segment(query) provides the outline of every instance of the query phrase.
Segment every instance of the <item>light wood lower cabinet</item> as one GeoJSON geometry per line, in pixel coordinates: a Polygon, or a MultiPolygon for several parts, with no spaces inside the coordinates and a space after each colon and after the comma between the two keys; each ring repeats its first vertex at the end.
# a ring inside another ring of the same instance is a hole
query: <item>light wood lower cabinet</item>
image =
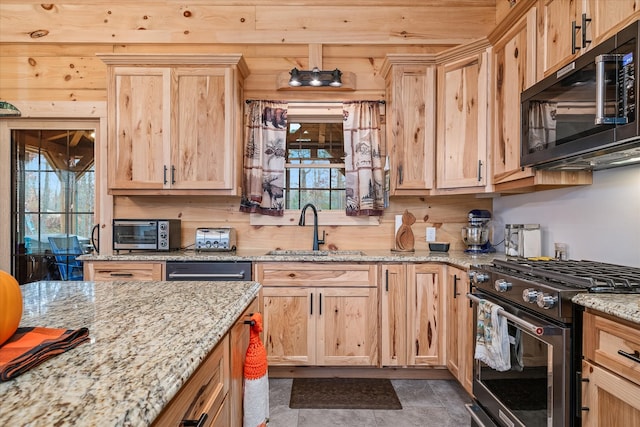
{"type": "Polygon", "coordinates": [[[115,261],[85,261],[83,266],[84,272],[84,279],[91,281],[155,281],[164,280],[164,268],[165,264],[162,262],[131,262],[127,261],[123,262],[115,261]]]}
{"type": "Polygon", "coordinates": [[[381,265],[382,281],[380,288],[381,310],[381,362],[383,366],[445,366],[445,351],[442,331],[444,308],[444,295],[442,289],[442,266],[435,264],[410,264],[385,264],[381,265]]]}
{"type": "Polygon", "coordinates": [[[227,334],[208,356],[154,422],[153,426],[178,426],[186,420],[197,421],[206,418],[202,426],[229,425],[228,423],[221,424],[219,420],[229,420],[228,394],[230,381],[229,343],[229,337],[227,334]]]}
{"type": "Polygon", "coordinates": [[[446,323],[447,331],[447,367],[452,374],[463,386],[468,393],[472,394],[473,366],[473,357],[475,333],[473,322],[473,312],[466,295],[469,289],[468,271],[450,266],[445,266],[446,270],[444,292],[447,303],[446,323]]]}
{"type": "Polygon", "coordinates": [[[243,423],[243,385],[244,377],[243,373],[244,361],[249,341],[250,326],[244,323],[259,307],[258,299],[255,299],[237,320],[226,335],[221,340],[153,423],[154,427],[186,425],[185,420],[197,421],[206,416],[201,426],[224,427],[241,427],[243,423]]]}
{"type": "Polygon", "coordinates": [[[377,267],[373,264],[257,263],[255,279],[263,285],[264,339],[270,365],[358,366],[376,366],[378,362],[378,343],[377,339],[378,317],[377,292],[377,267]]]}
{"type": "Polygon", "coordinates": [[[640,329],[637,324],[609,317],[603,314],[587,310],[584,314],[583,323],[583,354],[581,392],[582,422],[583,427],[623,427],[640,425],[640,337],[640,329]]]}

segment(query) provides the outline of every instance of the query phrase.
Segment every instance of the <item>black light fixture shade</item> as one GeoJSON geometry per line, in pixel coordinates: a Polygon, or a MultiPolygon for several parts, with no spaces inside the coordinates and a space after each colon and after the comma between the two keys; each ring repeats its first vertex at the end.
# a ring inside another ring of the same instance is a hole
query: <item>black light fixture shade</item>
{"type": "Polygon", "coordinates": [[[315,67],[311,71],[300,70],[293,68],[290,72],[289,86],[295,87],[302,86],[307,86],[320,87],[324,86],[341,87],[343,82],[341,80],[342,72],[338,69],[330,71],[322,71],[315,67]]]}

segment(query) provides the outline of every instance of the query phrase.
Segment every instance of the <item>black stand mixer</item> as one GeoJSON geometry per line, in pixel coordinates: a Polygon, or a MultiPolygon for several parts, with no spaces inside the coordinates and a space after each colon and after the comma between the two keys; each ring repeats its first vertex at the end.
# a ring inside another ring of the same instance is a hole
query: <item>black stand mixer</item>
{"type": "Polygon", "coordinates": [[[468,214],[469,225],[462,228],[461,232],[464,243],[468,246],[465,252],[470,253],[492,253],[496,251],[490,242],[490,233],[491,231],[490,224],[492,217],[491,213],[487,210],[473,209],[468,214]]]}

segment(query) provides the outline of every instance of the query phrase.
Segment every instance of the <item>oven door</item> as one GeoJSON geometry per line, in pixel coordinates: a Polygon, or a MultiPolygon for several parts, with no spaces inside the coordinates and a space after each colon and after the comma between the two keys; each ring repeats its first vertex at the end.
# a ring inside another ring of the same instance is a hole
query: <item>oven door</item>
{"type": "Polygon", "coordinates": [[[478,360],[474,360],[473,393],[480,407],[500,426],[553,427],[568,427],[570,414],[569,400],[570,362],[569,356],[570,342],[570,327],[554,324],[535,315],[530,314],[514,306],[476,290],[476,293],[467,295],[474,305],[474,324],[477,324],[477,307],[479,299],[485,299],[503,307],[503,314],[507,319],[511,352],[511,369],[503,372],[495,370],[478,360]]]}

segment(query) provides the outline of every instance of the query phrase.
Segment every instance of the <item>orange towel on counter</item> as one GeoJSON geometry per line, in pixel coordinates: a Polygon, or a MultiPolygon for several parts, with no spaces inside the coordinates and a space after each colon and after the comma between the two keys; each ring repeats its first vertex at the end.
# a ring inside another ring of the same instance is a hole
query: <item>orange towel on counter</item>
{"type": "Polygon", "coordinates": [[[0,348],[0,381],[7,381],[12,379],[52,357],[75,347],[89,339],[89,332],[87,328],[72,330],[38,327],[20,327],[0,348]]]}

